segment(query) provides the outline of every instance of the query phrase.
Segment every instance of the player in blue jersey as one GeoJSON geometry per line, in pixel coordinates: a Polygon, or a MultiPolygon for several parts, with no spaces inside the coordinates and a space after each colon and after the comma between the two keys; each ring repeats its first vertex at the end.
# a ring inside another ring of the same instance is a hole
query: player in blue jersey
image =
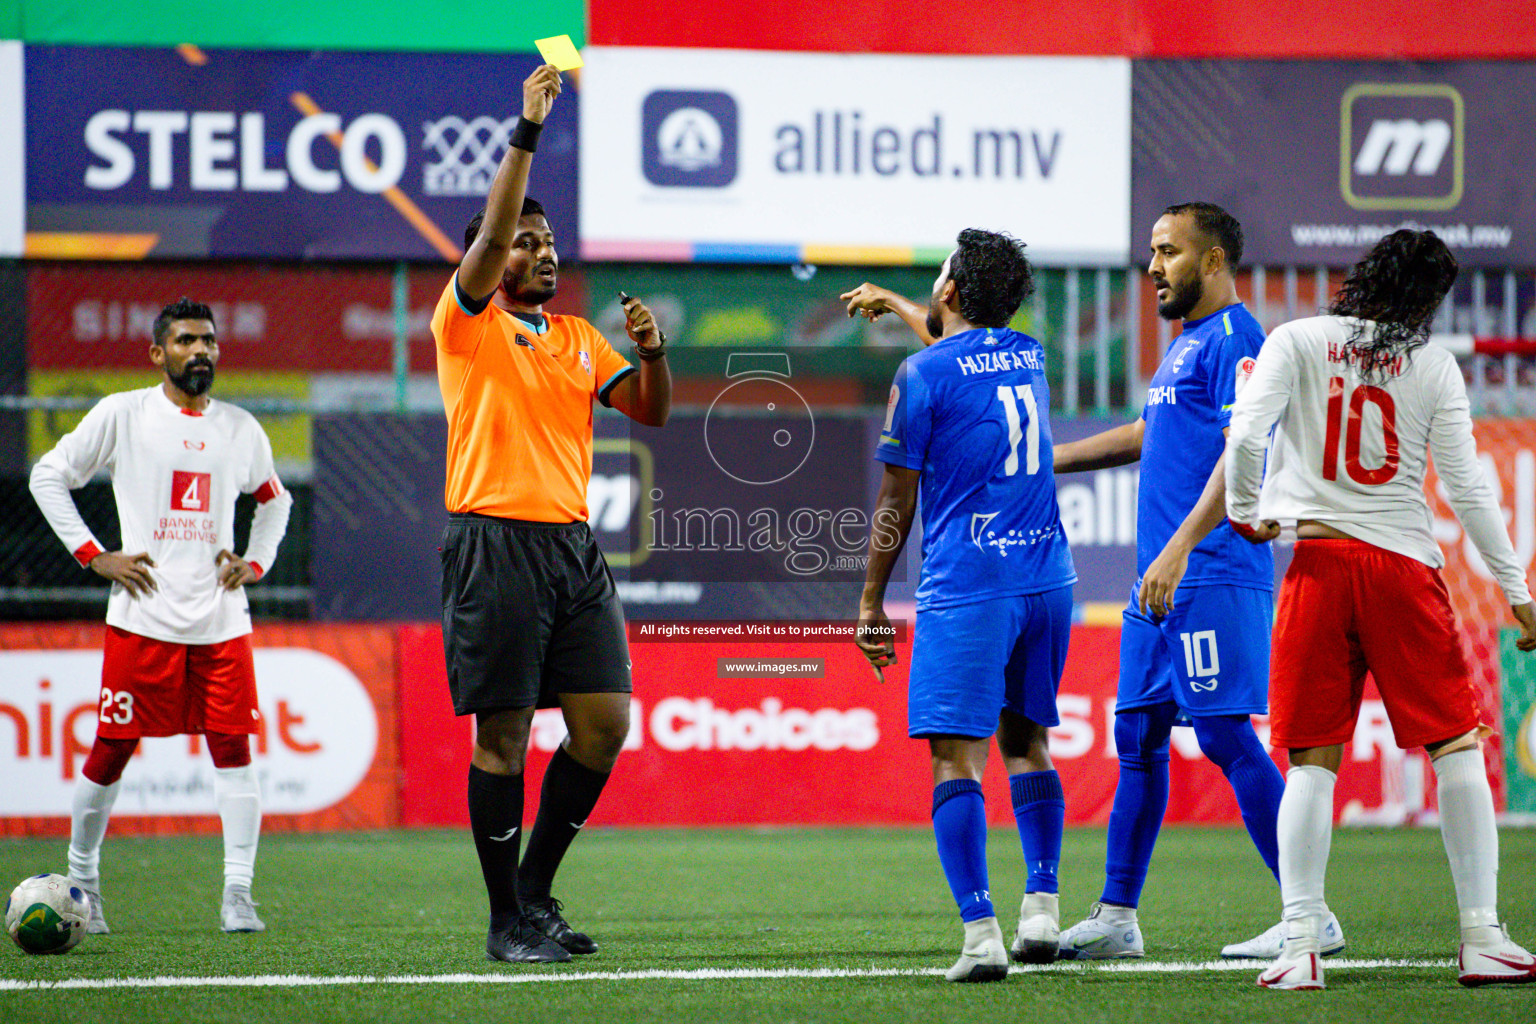
{"type": "Polygon", "coordinates": [[[909,735],[929,740],[934,783],[932,816],[941,864],[960,911],[966,936],[961,955],[945,976],[952,981],[995,981],[1007,976],[1009,953],[990,896],[985,856],[986,818],[980,782],[994,732],[1006,767],[1029,879],[1011,952],[1020,961],[1047,962],[1055,958],[1059,932],[1057,877],[1065,809],[1061,785],[1047,750],[1047,729],[1057,724],[1056,694],[1067,651],[1075,574],[1060,519],[1054,484],[1044,352],[1039,342],[1006,326],[1034,285],[1022,244],[1007,236],[969,228],[941,269],[927,310],[868,284],[845,295],[850,315],[898,312],[930,346],[904,360],[896,376],[876,456],[885,466],[872,528],[869,564],[859,614],[859,646],[878,672],[895,662],[894,643],[882,602],[893,565],[913,524],[919,494],[923,511],[923,557],[909,688],[909,735]]]}
{"type": "MultiPolygon", "coordinates": [[[[1206,202],[1170,206],[1153,226],[1149,272],[1157,289],[1159,315],[1184,323],[1151,381],[1143,414],[1135,422],[1054,449],[1056,473],[1099,469],[1141,461],[1137,522],[1137,573],[1123,619],[1114,735],[1120,771],[1108,829],[1105,888],[1087,918],[1060,934],[1060,956],[1073,959],[1141,957],[1145,950],[1136,910],[1168,801],[1170,733],[1175,724],[1191,724],[1204,755],[1222,769],[1233,789],[1245,825],[1270,873],[1277,872],[1276,820],[1285,781],[1255,734],[1249,715],[1266,713],[1274,562],[1268,545],[1252,545],[1235,534],[1225,518],[1222,456],[1235,395],[1251,371],[1265,336],[1261,326],[1237,298],[1234,277],[1242,252],[1242,227],[1227,211],[1206,202]]],[[[1278,957],[1285,928],[1279,924],[1254,939],[1223,948],[1224,957],[1278,957]]],[[[1323,949],[1335,953],[1345,944],[1337,921],[1330,913],[1325,919],[1323,949]]]]}

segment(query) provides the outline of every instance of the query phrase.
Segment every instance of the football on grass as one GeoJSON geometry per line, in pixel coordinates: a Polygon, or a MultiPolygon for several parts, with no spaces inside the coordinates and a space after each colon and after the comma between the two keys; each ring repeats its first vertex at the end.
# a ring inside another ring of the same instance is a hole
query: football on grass
{"type": "Polygon", "coordinates": [[[5,924],[9,935],[23,951],[33,954],[65,953],[79,943],[84,934],[90,911],[87,895],[66,876],[55,874],[41,874],[24,879],[11,893],[5,908],[5,924]]]}

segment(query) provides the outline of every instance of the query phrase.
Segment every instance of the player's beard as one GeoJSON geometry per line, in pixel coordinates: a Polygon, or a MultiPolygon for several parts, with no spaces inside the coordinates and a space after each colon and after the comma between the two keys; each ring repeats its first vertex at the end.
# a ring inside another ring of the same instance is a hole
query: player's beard
{"type": "Polygon", "coordinates": [[[195,359],[185,363],[180,374],[166,374],[173,385],[189,396],[198,397],[208,392],[212,385],[215,373],[214,364],[209,360],[195,359]]]}
{"type": "Polygon", "coordinates": [[[936,340],[940,338],[943,330],[943,322],[937,302],[931,300],[925,322],[925,327],[930,337],[936,340]]]}
{"type": "Polygon", "coordinates": [[[1203,297],[1203,278],[1196,276],[1182,287],[1165,282],[1171,290],[1168,299],[1158,304],[1158,313],[1164,320],[1181,320],[1200,303],[1203,297]]]}
{"type": "Polygon", "coordinates": [[[517,303],[527,305],[540,305],[553,299],[557,291],[558,283],[558,266],[555,278],[547,285],[531,274],[528,280],[520,284],[513,279],[510,271],[506,272],[503,279],[503,289],[511,300],[517,303]]]}

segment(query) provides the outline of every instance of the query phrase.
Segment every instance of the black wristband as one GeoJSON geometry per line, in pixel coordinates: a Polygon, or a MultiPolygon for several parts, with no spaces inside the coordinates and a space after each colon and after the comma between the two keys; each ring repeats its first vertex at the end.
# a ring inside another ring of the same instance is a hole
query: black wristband
{"type": "Polygon", "coordinates": [[[658,328],[657,332],[659,344],[650,349],[644,349],[638,343],[633,346],[636,354],[642,361],[649,362],[664,357],[667,341],[665,334],[658,328]]]}
{"type": "Polygon", "coordinates": [[[511,133],[508,144],[512,147],[534,153],[544,124],[531,121],[524,117],[520,117],[517,124],[511,133]]]}

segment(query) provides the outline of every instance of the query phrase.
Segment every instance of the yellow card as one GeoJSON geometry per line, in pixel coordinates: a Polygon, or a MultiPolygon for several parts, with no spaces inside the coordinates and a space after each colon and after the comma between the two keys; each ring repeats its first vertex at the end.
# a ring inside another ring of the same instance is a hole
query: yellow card
{"type": "Polygon", "coordinates": [[[535,45],[546,62],[553,65],[562,71],[574,70],[582,67],[584,63],[569,34],[535,40],[535,45]]]}

